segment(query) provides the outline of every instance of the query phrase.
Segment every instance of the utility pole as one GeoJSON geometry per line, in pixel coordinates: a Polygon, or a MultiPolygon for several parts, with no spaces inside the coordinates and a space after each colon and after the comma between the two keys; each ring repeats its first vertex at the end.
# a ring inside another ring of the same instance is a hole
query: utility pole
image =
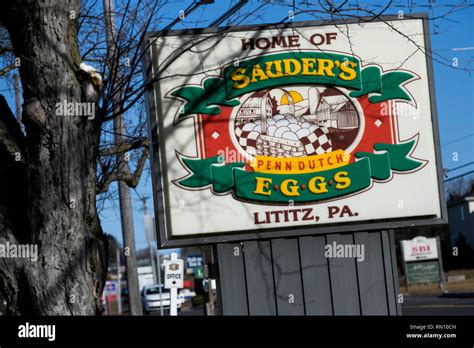
{"type": "MultiPolygon", "coordinates": [[[[124,181],[118,181],[121,222],[125,255],[129,303],[129,311],[130,315],[142,315],[142,310],[139,291],[136,252],[130,190],[124,181]]],[[[111,77],[115,75],[114,80],[116,85],[120,85],[121,80],[116,65],[118,61],[116,46],[116,29],[114,21],[114,9],[113,0],[103,0],[105,26],[106,30],[107,51],[107,57],[109,64],[109,72],[111,77]]],[[[120,112],[120,103],[121,93],[115,93],[112,102],[114,106],[113,113],[117,115],[114,119],[114,124],[115,142],[117,146],[124,142],[125,130],[123,116],[120,112]]],[[[128,170],[128,164],[121,155],[118,159],[118,172],[122,173],[128,170]]],[[[115,90],[113,85],[111,91],[115,90]]]]}
{"type": "Polygon", "coordinates": [[[147,214],[147,200],[151,197],[145,196],[140,197],[143,207],[142,210],[144,214],[145,232],[149,250],[150,261],[152,269],[153,278],[155,285],[158,281],[157,272],[157,268],[155,264],[155,252],[152,243],[154,239],[154,233],[153,228],[154,224],[153,221],[152,216],[148,217],[147,214]],[[151,223],[147,223],[147,218],[151,223]]]}
{"type": "Polygon", "coordinates": [[[151,198],[147,196],[142,196],[144,197],[140,197],[140,201],[142,202],[142,206],[143,206],[142,210],[145,216],[147,213],[147,201],[151,198]]]}
{"type": "Polygon", "coordinates": [[[117,299],[118,311],[118,315],[122,315],[122,306],[121,287],[121,272],[120,253],[120,247],[119,249],[118,244],[117,242],[116,257],[117,277],[117,299]]]}

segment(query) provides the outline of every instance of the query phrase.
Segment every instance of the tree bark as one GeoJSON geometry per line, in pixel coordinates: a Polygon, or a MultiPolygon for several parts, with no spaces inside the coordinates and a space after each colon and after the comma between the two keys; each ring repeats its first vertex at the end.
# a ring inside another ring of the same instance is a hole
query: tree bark
{"type": "MultiPolygon", "coordinates": [[[[100,226],[96,210],[96,161],[98,154],[100,134],[100,121],[97,117],[91,121],[81,116],[65,116],[57,114],[57,103],[93,103],[97,114],[97,100],[90,95],[91,81],[79,81],[76,74],[80,61],[77,39],[76,19],[80,10],[80,0],[57,1],[18,0],[2,3],[0,21],[8,30],[13,46],[15,55],[21,59],[20,71],[24,102],[22,119],[26,130],[26,137],[17,132],[10,137],[18,143],[13,145],[0,140],[0,184],[10,190],[6,196],[0,194],[0,242],[23,243],[38,245],[38,259],[35,263],[26,259],[0,259],[0,295],[7,303],[7,313],[14,314],[68,315],[94,315],[102,312],[101,297],[106,275],[107,243],[100,226]],[[21,149],[22,162],[16,162],[11,148],[21,149]]],[[[0,119],[5,118],[10,111],[0,107],[0,119]]],[[[4,132],[13,133],[4,126],[4,132]]]]}

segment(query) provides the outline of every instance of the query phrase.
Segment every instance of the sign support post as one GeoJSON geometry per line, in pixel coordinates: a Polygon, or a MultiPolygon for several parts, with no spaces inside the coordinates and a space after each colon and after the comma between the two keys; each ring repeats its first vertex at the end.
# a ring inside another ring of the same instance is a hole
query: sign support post
{"type": "Polygon", "coordinates": [[[178,259],[176,253],[171,253],[170,260],[165,260],[165,282],[164,287],[170,289],[170,316],[177,316],[178,301],[177,290],[179,288],[183,288],[183,279],[184,275],[183,271],[184,267],[184,263],[183,260],[178,259]]]}
{"type": "Polygon", "coordinates": [[[408,285],[407,269],[406,265],[405,256],[403,254],[403,249],[402,251],[402,259],[403,269],[404,279],[405,287],[405,291],[408,292],[409,284],[408,285]]]}
{"type": "MultiPolygon", "coordinates": [[[[170,289],[170,315],[173,316],[177,316],[177,288],[174,288],[174,287],[170,289]]],[[[177,255],[176,253],[172,253],[171,256],[171,261],[173,261],[177,260],[177,255]]]]}
{"type": "MultiPolygon", "coordinates": [[[[170,291],[170,315],[178,315],[178,289],[174,288],[171,288],[170,291]]],[[[178,259],[178,255],[175,253],[171,253],[171,261],[175,261],[178,259]]]]}
{"type": "Polygon", "coordinates": [[[160,257],[158,252],[156,252],[157,273],[158,282],[159,286],[160,304],[160,316],[163,316],[164,314],[163,304],[161,300],[162,296],[162,289],[163,285],[161,277],[161,266],[160,257]]]}
{"type": "Polygon", "coordinates": [[[441,291],[444,292],[445,284],[444,274],[442,256],[440,239],[439,236],[436,236],[437,247],[438,255],[439,266],[440,274],[440,281],[439,286],[441,291]]]}

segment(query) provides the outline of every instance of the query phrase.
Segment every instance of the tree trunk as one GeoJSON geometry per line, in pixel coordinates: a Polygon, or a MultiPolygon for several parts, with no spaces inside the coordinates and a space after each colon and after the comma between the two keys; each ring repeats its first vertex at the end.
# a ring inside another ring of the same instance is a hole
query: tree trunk
{"type": "MultiPolygon", "coordinates": [[[[106,276],[107,248],[96,211],[96,161],[100,136],[100,121],[97,117],[91,121],[81,115],[65,116],[57,113],[57,103],[93,103],[96,112],[96,98],[90,93],[91,81],[79,81],[76,73],[80,63],[80,57],[78,52],[76,19],[80,9],[80,0],[58,1],[16,0],[1,4],[0,21],[7,28],[13,44],[15,55],[21,59],[20,71],[24,103],[22,119],[26,129],[26,136],[1,124],[2,132],[10,134],[11,142],[0,141],[0,183],[1,187],[0,204],[0,243],[30,243],[38,246],[38,260],[34,262],[27,259],[0,259],[0,295],[7,303],[7,313],[16,314],[68,315],[92,315],[102,313],[101,296],[106,276]],[[21,161],[15,161],[14,154],[21,152],[21,161]]],[[[4,105],[0,110],[0,119],[6,119],[9,112],[4,105]]]]}

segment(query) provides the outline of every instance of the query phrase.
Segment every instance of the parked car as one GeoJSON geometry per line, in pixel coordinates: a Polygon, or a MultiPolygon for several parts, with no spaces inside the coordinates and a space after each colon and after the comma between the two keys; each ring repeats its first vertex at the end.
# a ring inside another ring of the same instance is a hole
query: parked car
{"type": "Polygon", "coordinates": [[[179,297],[182,301],[183,302],[192,300],[192,298],[196,296],[196,293],[194,291],[184,288],[186,289],[181,289],[178,293],[178,299],[179,297]]]}
{"type": "MultiPolygon", "coordinates": [[[[143,309],[145,314],[149,314],[150,312],[160,310],[161,303],[165,310],[169,310],[170,306],[170,290],[165,288],[161,285],[147,285],[142,288],[141,293],[141,297],[143,309]],[[161,288],[161,296],[160,293],[160,286],[161,288]]],[[[178,312],[179,311],[184,300],[178,296],[177,303],[178,312]]]]}

